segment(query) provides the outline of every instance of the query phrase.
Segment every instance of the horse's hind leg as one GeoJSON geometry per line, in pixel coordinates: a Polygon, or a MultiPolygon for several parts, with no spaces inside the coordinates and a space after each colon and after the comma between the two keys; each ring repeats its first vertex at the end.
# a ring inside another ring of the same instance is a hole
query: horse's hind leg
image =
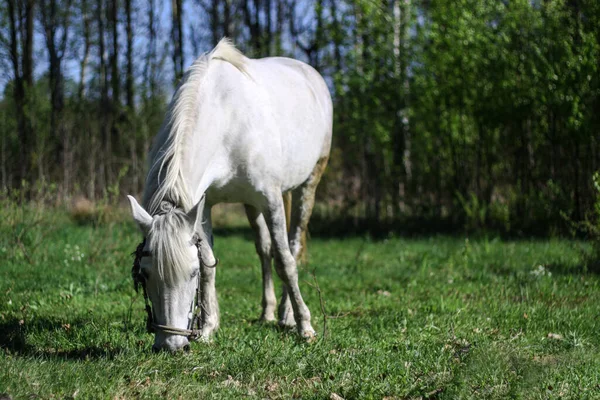
{"type": "MultiPolygon", "coordinates": [[[[310,218],[314,204],[316,189],[324,171],[328,161],[328,157],[322,157],[317,163],[307,181],[291,192],[291,199],[290,214],[286,216],[289,222],[288,230],[289,244],[291,252],[297,264],[307,262],[306,238],[308,222],[310,218]]],[[[279,310],[279,324],[282,326],[293,327],[296,323],[294,318],[292,306],[288,295],[286,286],[284,284],[279,310]]]]}
{"type": "Polygon", "coordinates": [[[305,263],[307,260],[307,255],[306,240],[308,223],[311,216],[315,200],[316,189],[324,171],[328,161],[328,157],[322,157],[315,166],[309,178],[301,185],[292,191],[292,199],[290,229],[289,230],[290,248],[294,257],[298,263],[305,263]]]}
{"type": "Polygon", "coordinates": [[[262,308],[261,321],[275,321],[274,315],[276,304],[272,274],[271,262],[272,258],[271,247],[271,240],[270,233],[263,215],[254,207],[249,205],[245,205],[246,214],[254,233],[256,251],[260,259],[262,268],[263,286],[262,308]]]}
{"type": "Polygon", "coordinates": [[[311,319],[310,312],[303,300],[298,284],[298,276],[296,262],[290,250],[288,240],[284,204],[280,191],[273,191],[267,195],[267,209],[265,215],[271,235],[273,246],[276,270],[283,283],[286,288],[286,292],[291,302],[296,323],[299,334],[304,337],[313,337],[315,332],[311,325],[311,319]]]}
{"type": "MultiPolygon", "coordinates": [[[[281,300],[279,305],[278,314],[279,320],[278,324],[283,327],[292,328],[296,326],[296,322],[294,316],[292,305],[289,297],[286,285],[282,285],[282,291],[281,300]]],[[[283,199],[285,211],[286,223],[286,230],[289,232],[291,218],[292,196],[292,192],[287,192],[283,194],[283,199]]]]}
{"type": "Polygon", "coordinates": [[[296,326],[293,309],[286,285],[282,285],[282,292],[280,304],[278,309],[278,313],[279,319],[278,324],[283,327],[291,328],[296,326]]]}

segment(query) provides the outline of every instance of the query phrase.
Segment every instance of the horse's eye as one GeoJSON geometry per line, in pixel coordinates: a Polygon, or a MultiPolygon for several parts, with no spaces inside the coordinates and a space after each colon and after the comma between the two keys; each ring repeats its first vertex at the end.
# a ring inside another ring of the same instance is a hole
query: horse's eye
{"type": "Polygon", "coordinates": [[[191,278],[195,278],[198,274],[199,273],[199,269],[194,269],[191,274],[191,278]]]}

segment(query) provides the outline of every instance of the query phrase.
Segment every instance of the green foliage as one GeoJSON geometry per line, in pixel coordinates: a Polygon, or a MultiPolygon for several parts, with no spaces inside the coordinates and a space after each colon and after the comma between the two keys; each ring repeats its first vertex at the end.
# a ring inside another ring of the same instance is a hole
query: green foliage
{"type": "MultiPolygon", "coordinates": [[[[490,0],[373,1],[364,0],[247,1],[244,5],[218,0],[199,12],[209,15],[183,14],[194,24],[207,18],[214,39],[228,32],[248,55],[275,53],[312,62],[331,87],[334,101],[334,141],[331,159],[319,196],[318,211],[369,226],[398,225],[407,219],[445,222],[471,230],[490,229],[520,234],[564,232],[566,225],[560,211],[576,222],[584,221],[594,202],[594,190],[589,181],[598,167],[600,116],[600,7],[597,0],[498,1],[490,0]],[[248,11],[241,21],[226,13],[226,9],[248,11]]],[[[157,11],[139,3],[140,21],[134,21],[133,41],[140,50],[128,55],[127,36],[114,41],[109,37],[124,30],[123,6],[130,2],[118,3],[117,18],[105,26],[105,49],[99,50],[97,8],[112,9],[112,2],[72,3],[68,43],[74,48],[63,56],[65,106],[58,117],[52,113],[50,71],[39,73],[43,42],[34,37],[36,81],[27,90],[24,110],[16,109],[14,81],[7,82],[0,104],[0,176],[4,190],[20,189],[23,201],[43,195],[37,188],[53,187],[57,197],[66,202],[79,195],[109,203],[118,202],[123,192],[139,193],[143,187],[148,149],[163,120],[171,82],[169,63],[178,47],[169,45],[169,27],[145,20],[158,17],[157,11]],[[30,149],[24,149],[16,115],[21,110],[35,133],[30,149]],[[85,77],[70,74],[73,63],[88,62],[85,77]],[[102,69],[98,54],[106,53],[107,69],[102,69]],[[89,46],[89,59],[80,59],[86,42],[89,46]],[[28,166],[25,180],[20,176],[23,164],[28,166]],[[122,97],[132,96],[126,108],[122,97]],[[134,87],[119,88],[128,80],[134,87]],[[136,33],[149,29],[149,37],[136,33]]],[[[194,52],[208,49],[211,45],[189,36],[194,52]]],[[[0,20],[8,21],[9,6],[0,6],[0,20]]],[[[9,23],[3,24],[0,32],[8,39],[9,23]]]]}
{"type": "Polygon", "coordinates": [[[583,272],[580,247],[588,249],[587,243],[563,241],[510,241],[440,237],[414,239],[392,238],[376,242],[365,238],[329,239],[312,238],[310,242],[311,265],[300,270],[301,287],[321,338],[314,344],[303,343],[293,333],[255,322],[260,313],[261,273],[249,230],[237,228],[217,229],[215,249],[221,260],[217,283],[221,312],[221,328],[211,344],[195,343],[188,354],[152,354],[152,337],[145,333],[142,297],[135,294],[130,278],[131,252],[139,241],[139,232],[126,214],[111,222],[95,225],[73,225],[67,213],[54,209],[30,208],[7,204],[0,209],[0,253],[2,268],[0,315],[0,391],[13,397],[152,398],[269,397],[329,398],[333,392],[345,398],[414,398],[435,396],[440,399],[473,398],[597,398],[600,366],[599,343],[595,318],[600,297],[600,277],[583,272]],[[325,303],[328,335],[324,338],[318,291],[311,285],[313,268],[325,303]]]}
{"type": "Polygon", "coordinates": [[[486,226],[486,222],[488,218],[488,209],[486,205],[481,203],[475,193],[471,193],[467,199],[460,193],[456,194],[466,218],[465,227],[468,230],[478,230],[483,228],[486,226]]]}
{"type": "Polygon", "coordinates": [[[514,231],[544,233],[565,228],[559,213],[565,209],[574,220],[582,220],[592,202],[593,192],[588,184],[598,149],[600,82],[598,71],[600,52],[599,12],[598,2],[584,1],[575,3],[559,0],[541,2],[521,1],[501,2],[493,0],[438,0],[429,2],[400,2],[400,15],[393,12],[394,3],[348,1],[345,18],[347,35],[341,45],[351,47],[346,62],[348,67],[335,75],[336,111],[335,136],[347,159],[344,167],[346,179],[360,180],[360,189],[348,184],[346,198],[350,204],[366,204],[363,215],[367,218],[389,219],[401,216],[448,217],[470,229],[498,228],[514,231]],[[373,213],[378,209],[394,211],[373,213]],[[380,206],[369,206],[374,201],[380,206]]]}
{"type": "Polygon", "coordinates": [[[592,246],[591,251],[584,251],[583,256],[587,269],[596,273],[600,272],[600,171],[596,171],[592,177],[592,186],[595,193],[592,208],[586,215],[582,221],[573,220],[566,212],[562,211],[560,214],[569,227],[573,236],[578,234],[583,235],[591,242],[592,246]]]}
{"type": "Polygon", "coordinates": [[[115,181],[112,185],[108,186],[106,192],[105,197],[107,202],[114,204],[118,202],[120,198],[121,194],[120,186],[122,180],[126,175],[130,166],[124,165],[119,171],[115,181]]]}
{"type": "Polygon", "coordinates": [[[587,260],[588,264],[588,268],[594,271],[600,271],[600,170],[594,173],[592,180],[593,186],[595,193],[595,200],[589,215],[577,226],[584,231],[592,242],[592,251],[589,255],[587,260]]]}

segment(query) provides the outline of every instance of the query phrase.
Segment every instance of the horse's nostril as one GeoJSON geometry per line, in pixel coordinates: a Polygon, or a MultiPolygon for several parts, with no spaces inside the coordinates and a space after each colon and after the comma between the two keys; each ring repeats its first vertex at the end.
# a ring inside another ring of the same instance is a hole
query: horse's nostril
{"type": "Polygon", "coordinates": [[[188,344],[184,346],[183,349],[185,352],[189,352],[190,350],[190,345],[188,344]]]}
{"type": "Polygon", "coordinates": [[[154,353],[158,353],[160,350],[160,348],[158,346],[154,345],[152,346],[152,350],[154,353]]]}

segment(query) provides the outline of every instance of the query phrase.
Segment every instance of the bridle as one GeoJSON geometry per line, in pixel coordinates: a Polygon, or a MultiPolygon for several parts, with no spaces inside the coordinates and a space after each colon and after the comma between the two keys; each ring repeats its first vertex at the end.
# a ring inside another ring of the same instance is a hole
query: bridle
{"type": "MultiPolygon", "coordinates": [[[[131,272],[136,293],[139,293],[139,287],[142,286],[145,304],[145,310],[147,314],[146,329],[148,333],[153,333],[159,331],[170,334],[185,336],[191,341],[197,340],[201,334],[201,321],[199,309],[201,308],[200,277],[200,272],[198,273],[197,278],[196,292],[193,300],[188,318],[188,325],[187,329],[183,329],[171,326],[158,324],[154,323],[154,318],[146,287],[146,279],[141,272],[141,259],[144,257],[152,257],[151,252],[143,250],[146,243],[145,236],[143,240],[138,246],[133,254],[135,256],[131,272]]],[[[215,263],[211,266],[203,264],[200,249],[200,245],[202,240],[198,234],[195,234],[192,239],[192,243],[197,248],[200,267],[214,268],[218,265],[219,260],[215,258],[215,263]]]]}

